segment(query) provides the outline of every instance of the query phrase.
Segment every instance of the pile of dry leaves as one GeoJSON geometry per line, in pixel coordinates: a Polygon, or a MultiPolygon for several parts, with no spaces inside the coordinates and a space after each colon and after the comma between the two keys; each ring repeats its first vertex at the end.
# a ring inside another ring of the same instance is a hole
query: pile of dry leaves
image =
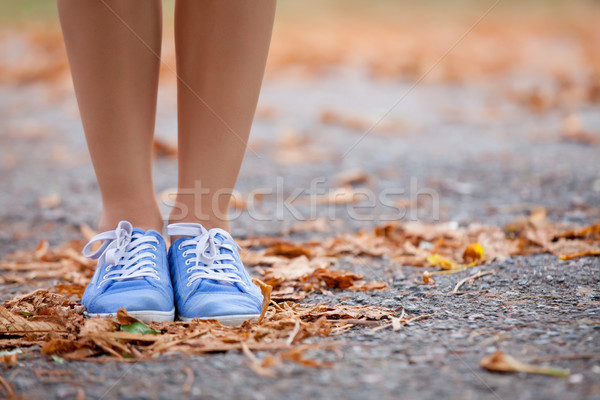
{"type": "MultiPolygon", "coordinates": [[[[38,284],[49,288],[55,282],[54,292],[44,289],[8,300],[0,309],[0,349],[7,350],[36,345],[40,345],[42,353],[70,360],[115,360],[124,361],[149,359],[158,354],[172,352],[199,354],[237,349],[242,351],[249,357],[251,369],[267,377],[275,374],[271,366],[283,360],[290,360],[317,367],[326,365],[314,359],[307,359],[305,353],[312,349],[336,349],[335,343],[304,344],[304,339],[341,334],[355,326],[370,326],[374,329],[394,329],[431,315],[410,316],[384,307],[316,304],[298,303],[313,291],[346,290],[362,291],[387,289],[386,282],[362,282],[364,277],[352,271],[337,268],[341,257],[351,257],[357,260],[387,256],[393,263],[438,268],[436,272],[423,274],[423,279],[427,284],[432,274],[458,272],[490,260],[515,255],[550,252],[563,259],[591,255],[600,255],[600,222],[586,228],[568,229],[548,223],[544,210],[536,210],[529,217],[520,219],[504,228],[480,225],[461,227],[451,224],[425,225],[411,223],[381,226],[372,231],[334,237],[322,242],[292,243],[273,237],[250,238],[241,242],[244,260],[264,282],[256,280],[265,295],[263,314],[258,322],[247,322],[238,327],[225,327],[214,321],[171,322],[144,324],[121,310],[115,319],[84,319],[82,306],[78,301],[94,270],[94,263],[79,254],[83,241],[72,241],[53,251],[45,240],[32,252],[21,251],[13,254],[0,264],[0,279],[1,283],[38,284]],[[253,355],[252,350],[277,350],[261,362],[253,355]]],[[[8,364],[16,362],[17,353],[9,353],[3,360],[8,364]]],[[[82,231],[86,238],[93,234],[88,228],[82,231]]]]}
{"type": "Polygon", "coordinates": [[[274,288],[272,298],[278,300],[301,300],[310,292],[324,287],[354,290],[377,290],[388,288],[385,282],[358,283],[364,276],[335,267],[343,255],[359,259],[367,257],[381,257],[385,254],[394,264],[440,268],[437,273],[454,273],[496,259],[501,259],[511,256],[550,252],[563,260],[584,256],[600,255],[600,221],[592,226],[574,230],[552,224],[547,221],[545,209],[540,208],[504,227],[474,224],[464,227],[451,223],[432,225],[416,223],[393,224],[377,227],[374,231],[333,237],[323,242],[313,242],[294,244],[270,237],[252,238],[242,242],[243,247],[247,249],[242,255],[245,264],[254,266],[263,280],[274,288]]]}
{"type": "MultiPolygon", "coordinates": [[[[39,345],[42,353],[66,360],[118,361],[151,360],[153,356],[168,352],[179,352],[189,354],[201,354],[231,350],[242,350],[250,359],[250,367],[261,375],[272,375],[276,373],[267,367],[283,360],[291,360],[308,366],[319,367],[326,365],[312,359],[306,359],[304,353],[309,350],[337,349],[336,343],[302,344],[304,339],[316,336],[325,337],[357,325],[380,324],[376,321],[395,317],[396,311],[391,309],[371,306],[341,306],[333,307],[321,304],[308,305],[286,302],[263,307],[263,314],[258,322],[247,322],[238,327],[226,327],[214,321],[168,322],[144,324],[121,309],[115,318],[84,318],[82,305],[71,297],[40,289],[34,292],[8,300],[0,309],[0,349],[11,349],[39,345]],[[251,350],[278,350],[277,357],[269,356],[260,364],[251,350]]],[[[5,364],[16,364],[17,358],[13,352],[8,359],[4,359],[5,364]]],[[[270,286],[261,284],[268,305],[270,286]]],[[[411,319],[405,318],[401,323],[409,323],[411,319]]]]}

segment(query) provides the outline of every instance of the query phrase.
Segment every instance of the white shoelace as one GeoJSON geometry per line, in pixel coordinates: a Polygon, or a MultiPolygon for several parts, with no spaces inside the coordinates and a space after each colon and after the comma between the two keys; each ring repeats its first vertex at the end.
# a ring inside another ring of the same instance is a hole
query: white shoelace
{"type": "Polygon", "coordinates": [[[183,252],[182,256],[186,259],[185,264],[190,267],[185,271],[189,274],[187,286],[191,286],[196,281],[202,279],[212,280],[232,285],[238,283],[244,287],[248,287],[236,273],[238,269],[235,265],[235,259],[232,254],[234,250],[232,245],[221,242],[216,236],[220,235],[227,240],[233,242],[233,240],[227,231],[217,228],[206,230],[202,225],[195,223],[179,223],[169,225],[167,233],[171,236],[191,236],[191,238],[180,242],[178,250],[182,250],[187,247],[191,247],[183,252]],[[220,251],[225,248],[231,253],[224,253],[220,251]]]}
{"type": "Polygon", "coordinates": [[[107,272],[97,287],[99,288],[108,281],[119,281],[151,277],[160,281],[155,262],[150,259],[156,259],[155,255],[147,250],[157,250],[158,239],[152,236],[138,233],[132,234],[133,229],[131,224],[126,221],[121,221],[115,230],[101,233],[93,237],[86,245],[83,250],[83,255],[93,259],[98,259],[97,267],[92,282],[96,282],[101,268],[105,268],[107,272]],[[92,244],[99,241],[104,242],[96,252],[91,253],[92,244]]]}

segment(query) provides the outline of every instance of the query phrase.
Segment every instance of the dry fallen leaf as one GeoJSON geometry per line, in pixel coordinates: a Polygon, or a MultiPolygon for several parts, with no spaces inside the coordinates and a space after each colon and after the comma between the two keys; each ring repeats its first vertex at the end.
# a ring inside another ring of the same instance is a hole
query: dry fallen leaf
{"type": "Polygon", "coordinates": [[[312,273],[312,277],[324,282],[327,287],[333,288],[346,289],[354,286],[354,282],[362,280],[364,278],[362,275],[354,273],[350,271],[344,270],[331,270],[327,267],[323,268],[319,268],[312,273]]]}
{"type": "Polygon", "coordinates": [[[422,279],[424,284],[435,284],[435,282],[431,277],[432,275],[428,270],[424,271],[422,275],[422,279]]]}
{"type": "Polygon", "coordinates": [[[563,122],[563,140],[582,144],[591,145],[596,144],[600,142],[600,135],[595,135],[585,130],[582,119],[580,115],[575,113],[571,113],[566,116],[563,122]]]}
{"type": "Polygon", "coordinates": [[[464,262],[470,265],[476,265],[484,261],[485,257],[484,256],[484,249],[480,243],[476,242],[477,243],[472,243],[468,245],[463,253],[463,258],[464,262]]]}
{"type": "Polygon", "coordinates": [[[571,375],[569,371],[553,367],[543,366],[538,366],[524,363],[501,351],[498,351],[485,357],[480,361],[480,365],[487,370],[497,372],[524,372],[529,373],[550,375],[564,377],[571,375]]]}
{"type": "Polygon", "coordinates": [[[56,317],[43,317],[45,316],[27,318],[11,313],[4,307],[0,305],[0,336],[11,336],[37,334],[68,332],[65,326],[56,317]]]}
{"type": "Polygon", "coordinates": [[[443,257],[438,254],[432,254],[431,256],[427,257],[427,261],[429,262],[431,266],[436,266],[440,267],[444,270],[456,270],[461,268],[459,265],[452,261],[443,257]]]}
{"type": "Polygon", "coordinates": [[[333,178],[337,185],[342,186],[350,185],[354,185],[362,183],[367,183],[371,177],[367,172],[361,169],[350,169],[336,174],[333,178]]]}
{"type": "MultiPolygon", "coordinates": [[[[0,311],[0,335],[9,335],[13,338],[5,344],[6,349],[39,344],[44,354],[58,354],[66,360],[79,360],[100,356],[106,359],[126,361],[132,358],[143,359],[165,351],[204,354],[217,351],[242,350],[242,342],[251,350],[287,351],[287,359],[310,364],[300,351],[291,351],[309,337],[330,335],[334,325],[336,334],[344,333],[348,326],[379,325],[373,329],[398,328],[398,324],[409,324],[432,315],[423,315],[395,321],[397,311],[379,307],[296,303],[317,289],[327,294],[327,286],[345,290],[381,290],[388,287],[384,282],[360,282],[363,276],[337,267],[343,256],[350,264],[387,255],[393,263],[425,266],[429,263],[440,266],[442,270],[423,274],[423,281],[431,283],[433,274],[455,272],[490,259],[528,252],[550,251],[562,257],[572,257],[584,254],[595,254],[600,247],[600,222],[592,226],[569,230],[548,223],[544,209],[538,211],[508,227],[506,233],[496,227],[473,224],[464,228],[454,224],[425,225],[416,223],[392,224],[351,235],[338,235],[321,242],[293,243],[284,241],[279,237],[258,237],[239,241],[247,250],[241,252],[246,263],[256,266],[254,271],[266,284],[257,282],[266,298],[259,323],[246,323],[239,327],[225,327],[214,321],[170,322],[149,324],[148,330],[159,334],[149,334],[119,330],[119,323],[110,319],[83,319],[83,308],[73,297],[82,293],[94,270],[94,263],[79,255],[83,242],[73,241],[53,250],[43,239],[34,250],[13,253],[0,263],[1,281],[38,282],[42,279],[60,280],[56,287],[63,295],[44,290],[40,290],[8,300],[0,311]],[[270,297],[267,291],[274,287],[270,297]],[[381,320],[392,321],[381,324],[381,320]]],[[[130,326],[137,321],[124,311],[117,314],[120,324],[130,326]]],[[[458,285],[490,273],[490,271],[462,279],[458,285]]],[[[83,233],[89,236],[94,232],[83,233]]]]}
{"type": "Polygon", "coordinates": [[[305,256],[310,259],[312,256],[310,249],[305,246],[299,245],[294,244],[286,242],[280,242],[270,247],[265,251],[264,255],[269,256],[283,256],[289,258],[293,258],[301,256],[305,256]]]}
{"type": "Polygon", "coordinates": [[[16,365],[17,365],[19,354],[22,354],[21,350],[19,348],[9,351],[1,351],[0,354],[0,365],[5,369],[7,369],[16,365]]]}
{"type": "Polygon", "coordinates": [[[48,209],[58,207],[61,203],[62,199],[61,198],[58,194],[50,194],[39,198],[38,199],[37,203],[40,208],[48,209]]]}
{"type": "Polygon", "coordinates": [[[177,146],[166,141],[155,137],[153,141],[153,149],[155,157],[160,158],[167,157],[172,158],[177,156],[177,146]]]}

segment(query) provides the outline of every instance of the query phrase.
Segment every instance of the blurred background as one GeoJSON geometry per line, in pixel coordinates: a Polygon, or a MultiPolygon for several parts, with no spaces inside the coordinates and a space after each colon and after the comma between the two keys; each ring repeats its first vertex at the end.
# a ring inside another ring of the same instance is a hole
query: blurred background
{"type": "MultiPolygon", "coordinates": [[[[584,224],[600,216],[600,2],[588,0],[469,1],[329,0],[281,1],[278,10],[264,86],[233,206],[233,229],[236,236],[292,234],[305,221],[324,225],[326,232],[353,231],[396,220],[475,222],[502,224],[542,206],[552,220],[584,224]],[[317,199],[317,208],[309,205],[311,192],[317,199]]],[[[34,244],[43,236],[54,244],[78,236],[82,222],[94,226],[100,210],[100,199],[82,132],[54,0],[0,0],[0,254],[34,244]]],[[[173,29],[173,1],[164,1],[164,37],[156,137],[155,183],[160,202],[167,211],[176,180],[176,118],[173,29]]]]}

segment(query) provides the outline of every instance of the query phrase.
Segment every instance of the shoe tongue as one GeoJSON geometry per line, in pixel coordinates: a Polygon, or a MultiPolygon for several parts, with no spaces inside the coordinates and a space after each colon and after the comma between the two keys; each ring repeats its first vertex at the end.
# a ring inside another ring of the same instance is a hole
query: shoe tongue
{"type": "MultiPolygon", "coordinates": [[[[226,242],[226,237],[221,234],[216,234],[215,236],[215,240],[220,244],[224,244],[225,240],[226,242]]],[[[222,247],[220,247],[220,253],[223,254],[232,254],[234,253],[230,250],[226,248],[222,247]]],[[[222,262],[217,262],[220,263],[222,262]]]]}
{"type": "Polygon", "coordinates": [[[138,234],[146,236],[153,236],[160,240],[162,237],[162,235],[158,232],[154,230],[150,229],[146,231],[140,228],[134,228],[132,231],[132,235],[138,234]]]}
{"type": "Polygon", "coordinates": [[[219,243],[221,243],[225,241],[226,240],[225,235],[224,237],[221,233],[217,233],[214,237],[216,238],[214,239],[217,239],[219,243]]]}

